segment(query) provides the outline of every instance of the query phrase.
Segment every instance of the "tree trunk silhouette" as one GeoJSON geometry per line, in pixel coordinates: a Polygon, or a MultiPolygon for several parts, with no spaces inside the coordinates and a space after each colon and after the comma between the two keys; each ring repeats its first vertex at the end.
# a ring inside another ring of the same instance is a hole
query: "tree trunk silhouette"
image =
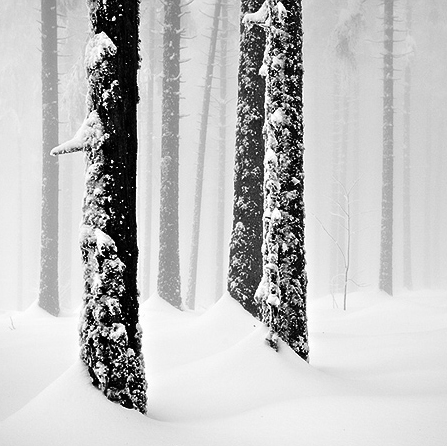
{"type": "Polygon", "coordinates": [[[56,0],[41,0],[42,42],[42,200],[41,223],[41,262],[40,277],[39,306],[54,316],[59,315],[58,274],[58,160],[50,156],[51,149],[58,145],[58,66],[57,39],[57,13],[56,0]]]}
{"type": "Polygon", "coordinates": [[[203,186],[203,181],[205,158],[207,133],[208,129],[209,112],[211,97],[211,89],[212,85],[219,26],[219,20],[221,9],[222,0],[217,0],[214,9],[212,31],[208,56],[201,116],[196,181],[195,188],[193,222],[191,242],[190,265],[187,298],[187,306],[191,309],[195,308],[198,259],[200,228],[203,186]]]}
{"type": "Polygon", "coordinates": [[[181,13],[180,0],[167,0],[164,4],[163,55],[162,100],[162,129],[161,154],[160,222],[159,245],[159,266],[157,288],[160,296],[176,308],[181,308],[182,303],[181,298],[179,248],[179,133],[180,69],[180,19],[181,13]]]}
{"type": "MultiPolygon", "coordinates": [[[[406,289],[411,290],[413,286],[412,282],[411,235],[411,138],[411,62],[412,54],[406,54],[406,63],[404,71],[404,93],[403,116],[403,175],[403,284],[406,289]]],[[[411,30],[412,12],[411,1],[407,1],[407,15],[406,19],[407,31],[407,38],[411,37],[411,30]]]]}
{"type": "Polygon", "coordinates": [[[146,180],[145,185],[146,195],[146,199],[144,207],[144,236],[143,251],[142,274],[142,283],[141,294],[145,300],[150,296],[151,286],[151,256],[152,244],[151,240],[152,232],[152,223],[153,193],[152,189],[154,138],[154,104],[155,72],[155,62],[156,58],[155,51],[155,13],[156,15],[154,1],[149,3],[149,20],[148,28],[149,39],[148,52],[149,68],[147,78],[147,105],[148,109],[147,114],[147,143],[146,148],[147,152],[146,157],[145,174],[146,180]]]}
{"type": "Polygon", "coordinates": [[[393,131],[394,127],[394,98],[393,93],[394,81],[393,77],[394,73],[393,63],[394,25],[394,0],[385,0],[384,5],[384,23],[383,90],[384,94],[383,99],[383,160],[382,183],[382,213],[381,236],[380,258],[379,289],[385,291],[388,295],[393,295],[393,169],[394,157],[393,153],[394,139],[393,131]]]}
{"type": "Polygon", "coordinates": [[[217,230],[216,245],[216,268],[215,291],[215,300],[217,301],[221,296],[224,290],[224,283],[223,279],[224,271],[224,263],[223,252],[225,228],[225,205],[226,189],[225,185],[226,169],[227,131],[227,92],[228,38],[228,3],[224,0],[222,2],[222,13],[220,43],[220,76],[219,121],[219,143],[218,168],[217,216],[216,223],[217,230]]]}

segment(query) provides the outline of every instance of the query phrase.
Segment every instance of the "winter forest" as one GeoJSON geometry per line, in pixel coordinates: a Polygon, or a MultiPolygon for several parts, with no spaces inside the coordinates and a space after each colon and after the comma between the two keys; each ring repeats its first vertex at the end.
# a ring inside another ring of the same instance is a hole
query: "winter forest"
{"type": "Polygon", "coordinates": [[[0,444],[5,446],[52,445],[280,446],[298,444],[309,446],[444,446],[447,442],[447,238],[443,229],[447,224],[447,53],[447,1],[437,0],[2,0],[0,4],[0,246],[0,444]]]}

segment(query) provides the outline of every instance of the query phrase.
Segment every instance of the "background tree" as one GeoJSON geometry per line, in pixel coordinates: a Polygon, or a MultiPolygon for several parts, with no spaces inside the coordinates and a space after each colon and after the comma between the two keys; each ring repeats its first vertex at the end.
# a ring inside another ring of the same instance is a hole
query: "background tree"
{"type": "Polygon", "coordinates": [[[404,287],[410,290],[412,289],[411,230],[411,166],[411,71],[412,59],[414,58],[415,46],[411,31],[412,17],[412,9],[411,0],[407,0],[406,5],[406,22],[407,34],[406,38],[404,78],[403,131],[403,229],[403,283],[404,287]]]}
{"type": "Polygon", "coordinates": [[[146,385],[141,347],[141,333],[138,321],[137,262],[138,257],[136,221],[137,120],[136,108],[138,99],[137,72],[139,62],[138,47],[139,2],[130,2],[125,5],[117,0],[100,3],[92,0],[88,2],[91,25],[91,37],[87,47],[85,60],[88,78],[87,117],[73,139],[55,148],[51,153],[59,154],[83,150],[86,156],[86,185],[80,241],[84,270],[84,302],[80,327],[81,357],[87,367],[93,383],[111,400],[144,413],[146,409],[146,385]]]}
{"type": "Polygon", "coordinates": [[[390,295],[393,295],[393,188],[394,152],[394,62],[393,45],[394,47],[394,0],[384,0],[384,44],[383,67],[383,159],[382,182],[382,214],[379,281],[379,288],[390,295]]]}
{"type": "MultiPolygon", "coordinates": [[[[254,299],[255,293],[262,276],[262,259],[261,255],[263,202],[262,197],[264,146],[262,132],[264,120],[264,97],[265,83],[259,72],[262,61],[265,44],[265,33],[259,26],[248,30],[247,23],[241,22],[240,35],[240,49],[238,79],[238,94],[234,178],[233,221],[229,255],[228,288],[229,294],[254,316],[260,316],[259,308],[254,299]]],[[[241,5],[241,16],[259,9],[262,4],[262,0],[242,0],[241,5]]]]}
{"type": "Polygon", "coordinates": [[[141,294],[143,299],[149,298],[151,291],[151,274],[152,230],[153,206],[154,196],[153,185],[155,141],[155,89],[158,66],[159,55],[156,50],[159,44],[159,31],[157,28],[157,12],[155,0],[150,0],[144,3],[146,7],[145,14],[147,18],[145,26],[146,44],[146,55],[143,55],[143,64],[146,63],[146,70],[142,69],[142,82],[147,86],[145,98],[146,106],[145,123],[146,133],[144,139],[145,152],[142,158],[144,165],[141,177],[141,187],[145,192],[143,203],[144,226],[141,248],[142,253],[141,270],[141,294]]]}
{"type": "Polygon", "coordinates": [[[51,314],[56,316],[59,312],[58,277],[58,186],[59,176],[57,159],[50,156],[50,150],[58,144],[58,91],[57,12],[56,0],[41,0],[42,52],[42,199],[41,222],[41,260],[39,306],[51,314]]]}
{"type": "Polygon", "coordinates": [[[225,242],[224,239],[225,229],[224,225],[225,215],[225,177],[226,171],[225,166],[226,162],[227,140],[227,99],[228,53],[229,23],[228,12],[229,6],[227,0],[222,0],[222,5],[220,43],[219,90],[220,94],[219,101],[219,128],[218,183],[217,206],[216,225],[217,229],[216,244],[216,264],[215,297],[216,300],[220,298],[224,290],[223,280],[224,270],[222,248],[225,242]]]}
{"type": "Polygon", "coordinates": [[[161,169],[160,204],[159,267],[157,288],[160,296],[174,306],[180,308],[182,303],[181,298],[180,277],[179,242],[179,124],[180,115],[179,111],[180,95],[180,24],[181,8],[179,0],[168,0],[164,4],[163,45],[162,128],[161,169]]]}
{"type": "Polygon", "coordinates": [[[266,78],[264,139],[265,143],[264,172],[263,254],[263,276],[255,297],[262,302],[262,319],[269,326],[270,330],[267,340],[273,347],[277,349],[277,338],[282,338],[303,360],[308,360],[308,341],[306,308],[307,278],[305,267],[304,232],[304,172],[303,168],[304,146],[303,98],[302,31],[302,6],[300,0],[290,0],[282,2],[275,0],[267,0],[258,12],[246,15],[244,20],[260,23],[266,30],[267,37],[264,60],[260,71],[266,78]]]}
{"type": "Polygon", "coordinates": [[[219,21],[221,13],[222,0],[216,0],[213,16],[213,22],[211,32],[210,44],[206,69],[204,91],[201,116],[199,141],[195,190],[193,222],[191,242],[190,265],[187,298],[187,306],[194,310],[195,304],[199,243],[201,210],[202,206],[203,180],[205,164],[205,157],[210,109],[211,97],[211,92],[216,54],[218,32],[219,30],[219,21]]]}
{"type": "MultiPolygon", "coordinates": [[[[364,25],[363,0],[349,0],[346,8],[341,8],[337,24],[334,31],[335,68],[334,73],[334,109],[332,163],[332,209],[331,236],[337,241],[331,250],[331,291],[338,292],[345,292],[344,272],[346,262],[338,247],[342,247],[344,253],[348,243],[345,222],[345,213],[340,210],[340,205],[345,202],[350,162],[358,157],[359,147],[358,137],[356,142],[350,140],[351,125],[354,120],[354,114],[353,105],[358,104],[357,75],[358,44],[364,25]]],[[[357,182],[358,174],[352,180],[357,182]]],[[[351,210],[351,215],[355,213],[351,210]]]]}

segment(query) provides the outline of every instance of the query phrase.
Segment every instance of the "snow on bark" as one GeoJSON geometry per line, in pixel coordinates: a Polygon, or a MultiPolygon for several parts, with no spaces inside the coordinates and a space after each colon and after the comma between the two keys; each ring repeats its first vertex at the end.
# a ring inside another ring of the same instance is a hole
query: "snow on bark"
{"type": "Polygon", "coordinates": [[[303,159],[304,151],[303,138],[302,89],[302,49],[301,2],[296,0],[281,2],[269,0],[265,3],[268,13],[264,21],[267,37],[263,64],[266,77],[264,136],[265,145],[264,166],[264,201],[262,254],[263,258],[263,276],[256,294],[256,299],[262,303],[262,319],[271,328],[267,340],[273,348],[278,348],[278,338],[282,339],[303,359],[308,360],[308,346],[306,304],[306,294],[307,278],[305,270],[304,235],[304,182],[303,159]]]}
{"type": "Polygon", "coordinates": [[[141,351],[141,329],[138,322],[138,291],[136,287],[136,276],[138,252],[136,241],[136,154],[137,150],[136,127],[136,107],[138,96],[136,78],[138,63],[138,1],[125,7],[117,0],[105,3],[89,2],[92,34],[86,50],[85,62],[88,80],[87,108],[88,116],[73,139],[52,150],[55,155],[80,150],[84,151],[86,162],[86,175],[80,243],[84,270],[84,284],[83,307],[80,325],[81,358],[87,366],[93,383],[110,399],[127,408],[133,408],[146,413],[146,386],[143,357],[141,351]]]}
{"type": "MultiPolygon", "coordinates": [[[[235,154],[233,211],[233,225],[229,250],[228,290],[231,296],[236,300],[248,311],[256,317],[260,317],[260,308],[253,298],[262,275],[262,259],[261,255],[262,235],[262,220],[263,206],[262,199],[263,161],[262,157],[264,152],[262,130],[264,116],[264,79],[257,74],[262,61],[265,42],[265,33],[261,27],[251,27],[241,21],[239,69],[238,78],[238,97],[235,154]]],[[[256,11],[262,5],[262,1],[256,0],[242,0],[241,5],[241,16],[251,11],[256,11]]]]}

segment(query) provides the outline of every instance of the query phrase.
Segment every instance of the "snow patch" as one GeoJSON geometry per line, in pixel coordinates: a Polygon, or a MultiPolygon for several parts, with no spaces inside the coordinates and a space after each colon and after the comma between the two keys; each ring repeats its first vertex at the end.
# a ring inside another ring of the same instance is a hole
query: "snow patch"
{"type": "Polygon", "coordinates": [[[102,62],[106,55],[115,55],[117,51],[117,47],[107,35],[105,32],[103,32],[94,35],[89,41],[86,48],[85,57],[85,64],[88,69],[91,69],[97,65],[97,64],[102,62]]]}

